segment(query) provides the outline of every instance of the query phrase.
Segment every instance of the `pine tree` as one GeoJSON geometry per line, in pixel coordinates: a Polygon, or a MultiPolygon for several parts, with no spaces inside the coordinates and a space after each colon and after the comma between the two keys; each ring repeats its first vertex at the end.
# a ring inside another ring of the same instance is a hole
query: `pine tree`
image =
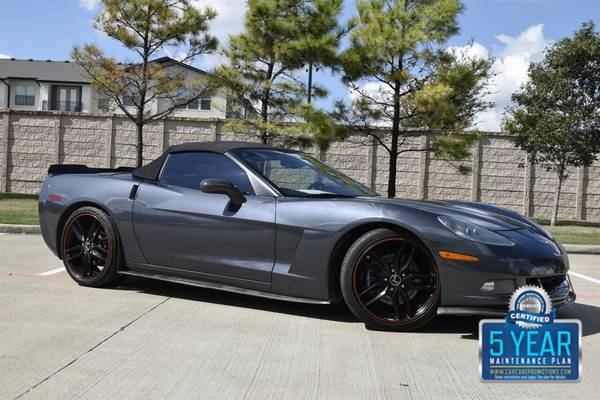
{"type": "MultiPolygon", "coordinates": [[[[460,159],[468,156],[471,145],[477,138],[477,134],[457,135],[471,125],[476,113],[491,105],[481,99],[487,93],[486,86],[491,64],[490,60],[462,57],[443,48],[449,37],[458,33],[457,15],[464,9],[460,0],[357,0],[357,15],[351,20],[350,46],[341,56],[345,82],[349,85],[353,99],[351,103],[338,102],[335,114],[337,121],[349,127],[341,134],[368,137],[389,153],[389,173],[387,195],[391,198],[396,196],[396,174],[398,157],[404,152],[434,150],[438,156],[450,159],[460,159]],[[444,133],[430,147],[412,147],[407,144],[410,130],[421,129],[425,133],[433,131],[444,133]]],[[[371,146],[373,142],[361,142],[371,146]]]]}
{"type": "MultiPolygon", "coordinates": [[[[304,79],[307,65],[317,63],[328,65],[334,64],[341,33],[337,23],[343,0],[249,0],[244,22],[244,30],[241,34],[231,37],[229,45],[224,51],[229,63],[218,68],[216,72],[219,82],[228,89],[230,96],[244,111],[236,113],[237,120],[227,124],[234,132],[252,135],[264,143],[276,143],[286,146],[303,145],[316,141],[323,148],[334,135],[335,127],[327,114],[305,102],[307,87],[304,79]]],[[[327,93],[325,89],[311,85],[314,97],[323,97],[327,93]]]]}
{"type": "Polygon", "coordinates": [[[96,18],[94,24],[95,28],[105,33],[111,38],[121,42],[134,56],[121,64],[114,58],[106,57],[96,45],[76,46],[72,52],[73,59],[84,69],[91,79],[92,85],[113,102],[137,126],[137,166],[141,166],[143,161],[143,128],[145,124],[158,120],[167,116],[178,107],[184,106],[207,94],[212,90],[208,80],[204,81],[195,80],[186,82],[182,70],[170,72],[157,63],[152,62],[170,49],[181,55],[179,63],[191,63],[196,56],[213,51],[217,46],[217,40],[207,32],[209,23],[217,15],[210,7],[199,11],[190,0],[102,0],[103,9],[96,18]],[[164,107],[154,112],[150,109],[151,103],[162,99],[164,107]],[[131,100],[132,105],[128,106],[124,101],[125,96],[131,100]]]}

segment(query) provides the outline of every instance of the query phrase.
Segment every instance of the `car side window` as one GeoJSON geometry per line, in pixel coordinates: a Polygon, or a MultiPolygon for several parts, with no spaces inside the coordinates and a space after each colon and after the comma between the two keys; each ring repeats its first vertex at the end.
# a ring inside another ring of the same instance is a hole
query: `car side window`
{"type": "Polygon", "coordinates": [[[251,184],[245,172],[229,158],[222,154],[203,152],[184,152],[170,154],[161,172],[159,181],[162,183],[199,190],[201,181],[208,178],[214,178],[223,179],[229,181],[242,193],[251,195],[255,194],[251,184]]]}

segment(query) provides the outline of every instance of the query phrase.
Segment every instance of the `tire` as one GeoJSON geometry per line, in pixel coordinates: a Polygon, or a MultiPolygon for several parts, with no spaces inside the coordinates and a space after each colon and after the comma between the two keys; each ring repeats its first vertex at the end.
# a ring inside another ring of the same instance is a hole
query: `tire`
{"type": "Polygon", "coordinates": [[[102,287],[110,285],[116,281],[121,257],[119,238],[115,224],[107,213],[95,207],[85,206],[74,211],[66,221],[61,237],[61,254],[64,266],[71,277],[81,286],[102,287]]]}
{"type": "Polygon", "coordinates": [[[363,321],[369,329],[393,331],[410,331],[415,330],[429,323],[436,315],[440,299],[440,280],[437,266],[428,249],[415,237],[388,229],[382,228],[367,232],[355,241],[348,250],[343,260],[340,273],[340,283],[343,297],[348,307],[356,317],[363,321]]]}

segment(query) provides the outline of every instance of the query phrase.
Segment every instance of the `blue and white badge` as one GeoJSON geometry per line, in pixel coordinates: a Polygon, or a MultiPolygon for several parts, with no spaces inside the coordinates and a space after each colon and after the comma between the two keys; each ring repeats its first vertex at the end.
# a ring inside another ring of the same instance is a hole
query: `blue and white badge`
{"type": "Polygon", "coordinates": [[[480,376],[483,381],[578,381],[581,377],[581,322],[577,320],[557,320],[549,295],[543,288],[535,286],[525,286],[516,290],[509,302],[509,310],[504,320],[482,320],[479,325],[480,363],[480,376]]]}
{"type": "Polygon", "coordinates": [[[552,323],[555,318],[555,310],[552,309],[550,297],[543,288],[535,286],[523,286],[514,292],[509,302],[509,311],[506,317],[506,321],[517,325],[523,328],[538,328],[542,325],[552,323]]]}

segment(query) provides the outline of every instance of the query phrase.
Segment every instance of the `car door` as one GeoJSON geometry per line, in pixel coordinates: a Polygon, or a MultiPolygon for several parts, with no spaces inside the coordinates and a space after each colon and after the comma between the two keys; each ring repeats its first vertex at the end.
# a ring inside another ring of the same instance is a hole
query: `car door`
{"type": "Polygon", "coordinates": [[[203,279],[230,282],[263,289],[270,284],[275,255],[275,198],[271,196],[257,196],[245,172],[224,154],[204,152],[171,153],[167,159],[157,182],[145,182],[139,185],[133,209],[133,222],[137,238],[147,262],[153,266],[165,267],[203,279]],[[232,208],[228,195],[205,193],[199,190],[200,182],[208,178],[224,179],[234,184],[246,197],[247,201],[239,208],[232,208]]]}

